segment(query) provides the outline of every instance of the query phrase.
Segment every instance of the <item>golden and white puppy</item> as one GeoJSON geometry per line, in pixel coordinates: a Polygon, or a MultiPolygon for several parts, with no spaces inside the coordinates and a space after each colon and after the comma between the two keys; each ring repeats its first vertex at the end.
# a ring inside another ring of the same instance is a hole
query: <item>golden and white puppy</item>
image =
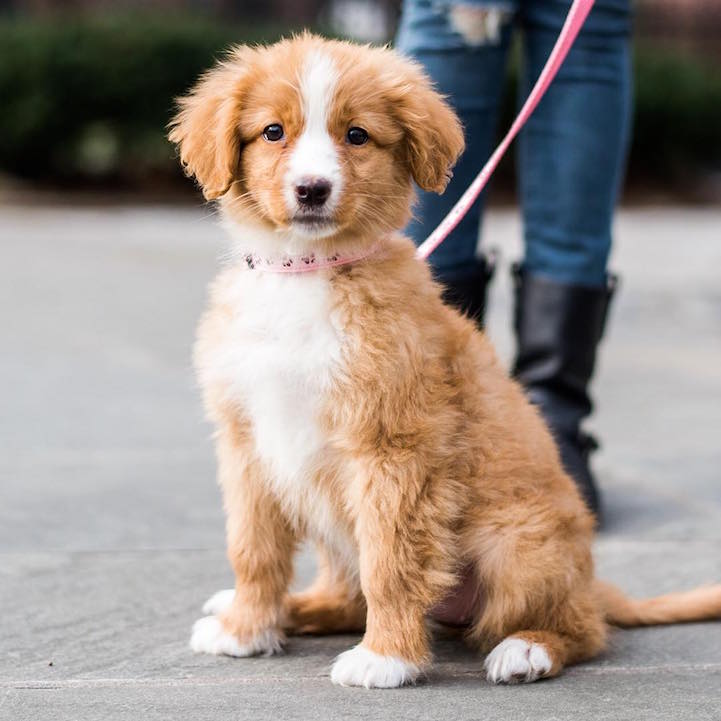
{"type": "Polygon", "coordinates": [[[608,623],[639,624],[710,618],[721,613],[721,586],[650,601],[632,601],[594,580],[590,547],[593,522],[561,464],[548,430],[517,384],[509,379],[486,339],[470,320],[445,305],[425,263],[416,258],[412,243],[397,231],[408,221],[413,179],[423,189],[442,192],[464,142],[458,119],[415,64],[387,49],[368,48],[304,35],[265,48],[237,47],[182,99],[170,135],[188,172],[196,177],[208,199],[217,199],[238,258],[217,277],[198,335],[195,360],[207,410],[217,429],[217,456],[227,518],[228,555],[236,577],[236,589],[215,594],[192,632],[195,651],[236,656],[274,653],[281,648],[285,633],[365,631],[362,642],[336,659],[330,678],[337,684],[390,688],[414,681],[430,662],[428,615],[467,624],[467,639],[486,652],[485,671],[492,682],[529,681],[558,674],[564,665],[594,656],[604,647],[608,623]],[[294,552],[301,539],[314,539],[321,551],[321,571],[315,584],[302,594],[288,595],[294,552]],[[274,272],[292,264],[318,264],[310,273],[274,272]]]}

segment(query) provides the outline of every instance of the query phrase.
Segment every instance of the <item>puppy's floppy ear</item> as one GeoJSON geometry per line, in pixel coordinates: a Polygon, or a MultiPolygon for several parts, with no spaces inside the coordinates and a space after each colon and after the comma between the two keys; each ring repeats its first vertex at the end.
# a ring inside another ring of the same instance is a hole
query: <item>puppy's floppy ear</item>
{"type": "Polygon", "coordinates": [[[238,126],[248,65],[247,54],[252,51],[248,48],[238,47],[233,50],[227,59],[205,74],[187,95],[177,99],[179,110],[170,124],[169,140],[179,146],[181,162],[187,174],[196,177],[206,199],[211,200],[222,196],[237,178],[241,147],[240,131],[238,126]]]}
{"type": "Polygon", "coordinates": [[[413,178],[422,189],[439,193],[443,193],[452,174],[451,170],[465,146],[462,127],[457,115],[445,100],[435,89],[426,75],[416,63],[397,56],[399,63],[395,66],[401,77],[395,88],[395,112],[399,121],[405,130],[409,165],[413,178]]]}

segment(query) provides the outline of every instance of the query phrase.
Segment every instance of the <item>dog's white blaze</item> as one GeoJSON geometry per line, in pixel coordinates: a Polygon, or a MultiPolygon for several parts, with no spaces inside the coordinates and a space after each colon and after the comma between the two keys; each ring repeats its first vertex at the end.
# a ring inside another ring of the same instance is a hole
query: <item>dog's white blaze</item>
{"type": "Polygon", "coordinates": [[[332,184],[331,194],[327,202],[327,207],[332,210],[341,191],[342,177],[338,154],[334,143],[328,131],[328,117],[338,77],[338,72],[331,57],[319,51],[312,51],[305,60],[299,80],[299,89],[303,115],[303,128],[289,159],[284,191],[289,212],[294,212],[297,208],[294,188],[301,178],[306,177],[324,178],[332,184]]]}
{"type": "Polygon", "coordinates": [[[205,359],[200,359],[198,369],[203,385],[221,382],[252,422],[256,451],[268,468],[271,487],[291,521],[299,521],[311,537],[323,541],[341,557],[351,570],[357,567],[357,552],[350,534],[343,529],[330,500],[313,483],[314,471],[328,459],[326,440],[319,426],[321,409],[333,384],[333,376],[342,366],[342,332],[333,322],[328,279],[322,274],[283,275],[259,272],[245,274],[242,282],[231,287],[222,299],[228,308],[237,309],[222,345],[205,359]]]}

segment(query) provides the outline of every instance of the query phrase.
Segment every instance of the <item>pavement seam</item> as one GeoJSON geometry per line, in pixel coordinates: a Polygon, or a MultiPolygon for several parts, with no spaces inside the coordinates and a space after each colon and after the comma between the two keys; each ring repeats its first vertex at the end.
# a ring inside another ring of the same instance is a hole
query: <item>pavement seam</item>
{"type": "MultiPolygon", "coordinates": [[[[198,686],[218,686],[234,684],[246,685],[253,684],[290,683],[328,679],[329,674],[312,675],[245,677],[234,677],[217,679],[209,678],[165,678],[129,679],[112,678],[92,679],[70,679],[55,681],[0,681],[0,688],[8,689],[8,693],[13,690],[44,690],[82,688],[121,687],[174,687],[187,685],[198,686]]],[[[603,667],[577,667],[566,670],[562,676],[593,676],[634,675],[653,675],[663,673],[690,674],[721,672],[721,663],[704,663],[698,664],[603,667]]],[[[431,678],[445,679],[474,678],[483,679],[478,671],[443,673],[431,671],[431,678]]]]}

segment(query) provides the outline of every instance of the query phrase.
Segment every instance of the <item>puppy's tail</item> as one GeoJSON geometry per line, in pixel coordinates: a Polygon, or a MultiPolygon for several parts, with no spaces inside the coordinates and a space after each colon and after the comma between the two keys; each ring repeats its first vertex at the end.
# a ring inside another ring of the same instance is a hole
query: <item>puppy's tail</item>
{"type": "Polygon", "coordinates": [[[658,625],[711,620],[721,620],[721,585],[704,586],[689,591],[674,593],[647,599],[633,599],[628,597],[619,589],[611,584],[596,580],[597,595],[605,612],[607,622],[618,627],[629,627],[658,625]]]}

